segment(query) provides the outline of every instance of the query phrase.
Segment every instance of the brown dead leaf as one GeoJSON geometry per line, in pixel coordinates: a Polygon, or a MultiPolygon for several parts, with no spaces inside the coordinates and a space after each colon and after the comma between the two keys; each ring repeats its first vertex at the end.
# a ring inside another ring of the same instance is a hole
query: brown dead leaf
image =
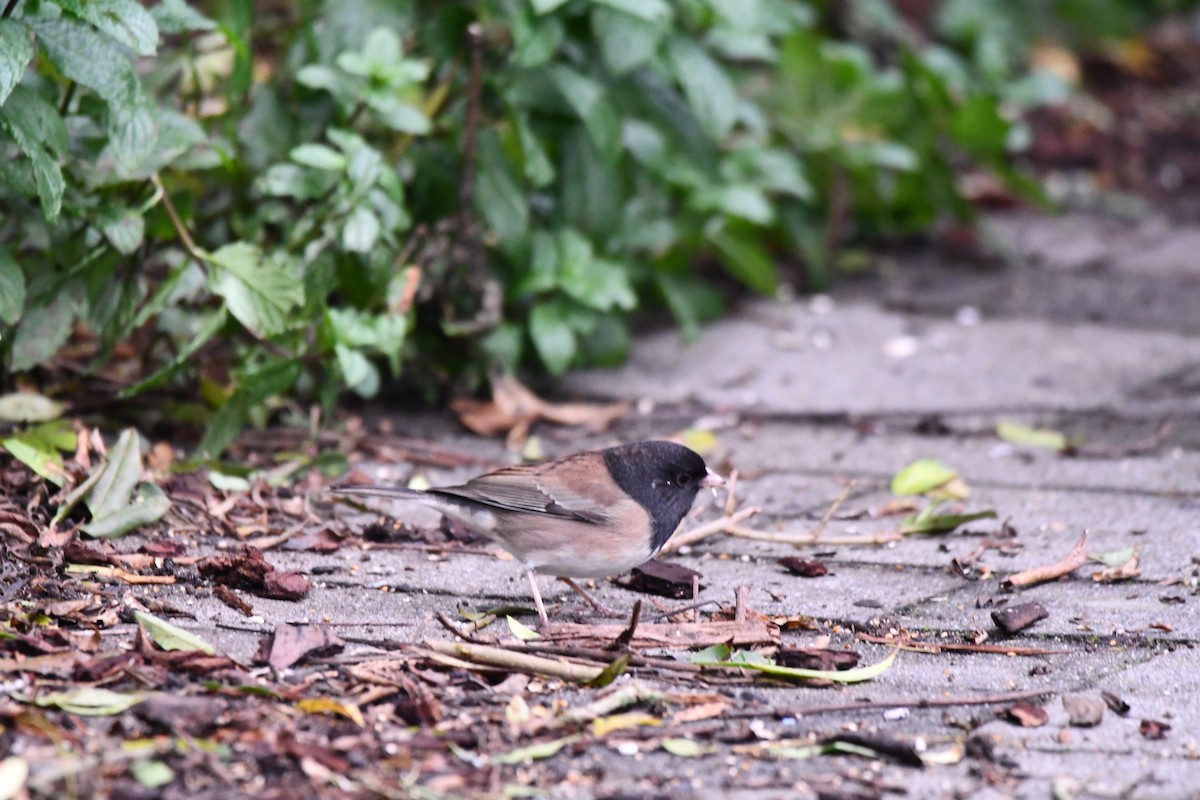
{"type": "Polygon", "coordinates": [[[266,663],[278,670],[284,669],[311,655],[324,656],[340,653],[346,643],[327,629],[318,625],[290,625],[284,624],[276,627],[273,633],[263,638],[256,659],[259,663],[266,663]]]}
{"type": "Polygon", "coordinates": [[[1093,581],[1104,583],[1111,583],[1135,579],[1142,575],[1142,571],[1139,565],[1139,558],[1135,550],[1134,555],[1126,562],[1118,566],[1094,572],[1091,577],[1093,581]]]}
{"type": "Polygon", "coordinates": [[[238,611],[247,617],[253,615],[253,606],[238,595],[229,587],[222,585],[217,585],[213,591],[213,596],[226,605],[238,611]]]}
{"type": "Polygon", "coordinates": [[[1139,731],[1143,737],[1149,740],[1160,740],[1166,737],[1167,732],[1171,730],[1171,726],[1167,723],[1151,719],[1143,719],[1140,724],[1139,731]]]}
{"type": "Polygon", "coordinates": [[[204,559],[197,563],[199,573],[219,584],[242,589],[266,598],[296,600],[305,596],[311,588],[311,581],[305,576],[295,572],[279,572],[269,563],[258,549],[243,544],[239,551],[221,553],[204,559]]]}
{"type": "Polygon", "coordinates": [[[1003,711],[1009,720],[1027,728],[1040,727],[1048,722],[1049,714],[1043,707],[1028,703],[1017,703],[1003,711]]]}
{"type": "Polygon", "coordinates": [[[19,657],[11,659],[0,659],[0,674],[15,672],[30,672],[39,675],[62,678],[70,677],[74,673],[76,661],[76,654],[72,652],[64,652],[28,657],[19,657]]]}
{"type": "Polygon", "coordinates": [[[859,654],[853,651],[822,648],[794,648],[790,647],[780,649],[776,656],[776,663],[786,667],[827,671],[853,669],[859,663],[859,654]]]}
{"type": "Polygon", "coordinates": [[[720,717],[730,708],[730,703],[726,701],[716,701],[703,703],[686,708],[674,714],[671,719],[672,725],[720,717]]]}
{"type": "Polygon", "coordinates": [[[514,376],[505,374],[492,377],[492,401],[481,401],[465,398],[454,401],[451,405],[463,425],[476,433],[489,436],[507,434],[507,446],[512,450],[519,450],[523,445],[533,424],[542,420],[570,426],[583,426],[594,432],[603,431],[629,410],[629,403],[598,404],[582,403],[550,403],[540,398],[519,382],[514,376]]]}
{"type": "Polygon", "coordinates": [[[778,559],[778,563],[786,569],[793,575],[808,578],[821,577],[828,574],[828,567],[822,562],[818,560],[803,559],[795,556],[787,556],[778,559]]]}

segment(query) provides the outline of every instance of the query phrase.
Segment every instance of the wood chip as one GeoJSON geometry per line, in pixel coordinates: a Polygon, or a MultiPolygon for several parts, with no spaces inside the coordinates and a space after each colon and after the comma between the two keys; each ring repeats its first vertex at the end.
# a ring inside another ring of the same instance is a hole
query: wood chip
{"type": "Polygon", "coordinates": [[[992,621],[1005,633],[1012,634],[1018,632],[1049,616],[1048,612],[1041,604],[1034,602],[1029,602],[991,612],[992,621]]]}
{"type": "Polygon", "coordinates": [[[625,587],[631,590],[676,599],[693,599],[693,583],[702,576],[697,572],[675,562],[663,561],[651,561],[633,569],[631,578],[625,587]]]}
{"type": "Polygon", "coordinates": [[[1040,727],[1048,722],[1049,714],[1043,707],[1028,703],[1017,703],[1004,710],[1004,714],[1009,720],[1027,728],[1040,727]]]}
{"type": "Polygon", "coordinates": [[[1062,697],[1063,706],[1068,715],[1070,725],[1076,727],[1093,727],[1099,724],[1103,717],[1105,705],[1102,700],[1084,695],[1076,694],[1067,694],[1062,697]]]}

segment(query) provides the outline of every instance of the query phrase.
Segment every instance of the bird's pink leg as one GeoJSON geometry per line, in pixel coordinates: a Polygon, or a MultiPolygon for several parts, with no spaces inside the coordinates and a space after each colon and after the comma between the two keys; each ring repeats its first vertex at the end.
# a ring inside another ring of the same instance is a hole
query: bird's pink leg
{"type": "Polygon", "coordinates": [[[532,568],[526,568],[526,575],[530,583],[532,594],[539,616],[542,625],[549,625],[549,620],[539,590],[534,571],[532,568]]]}

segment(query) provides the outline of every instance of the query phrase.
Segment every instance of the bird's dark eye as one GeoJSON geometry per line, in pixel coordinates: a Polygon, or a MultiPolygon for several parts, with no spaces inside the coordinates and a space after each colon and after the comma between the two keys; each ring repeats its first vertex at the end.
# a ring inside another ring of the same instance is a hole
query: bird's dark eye
{"type": "Polygon", "coordinates": [[[685,487],[689,485],[692,481],[692,475],[685,473],[680,473],[676,479],[676,483],[681,487],[685,487]]]}

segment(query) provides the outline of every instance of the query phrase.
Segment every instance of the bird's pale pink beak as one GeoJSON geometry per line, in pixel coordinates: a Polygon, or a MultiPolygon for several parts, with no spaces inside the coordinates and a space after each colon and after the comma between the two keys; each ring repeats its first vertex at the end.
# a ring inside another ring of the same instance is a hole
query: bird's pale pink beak
{"type": "Polygon", "coordinates": [[[715,488],[725,484],[725,479],[721,476],[708,468],[706,476],[699,482],[700,487],[715,488]]]}

